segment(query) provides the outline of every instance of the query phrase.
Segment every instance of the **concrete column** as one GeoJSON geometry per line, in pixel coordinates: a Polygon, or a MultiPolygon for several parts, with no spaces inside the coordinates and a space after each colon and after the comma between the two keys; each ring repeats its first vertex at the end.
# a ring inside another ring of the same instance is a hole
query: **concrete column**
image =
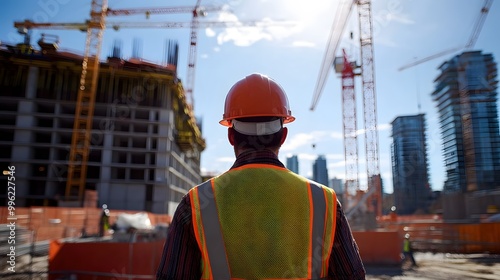
{"type": "Polygon", "coordinates": [[[172,133],[174,116],[173,111],[164,109],[159,111],[159,115],[158,136],[159,136],[158,140],[156,158],[155,181],[152,210],[155,213],[168,213],[169,209],[170,193],[169,185],[171,182],[168,169],[171,164],[170,158],[171,150],[172,133]]]}
{"type": "Polygon", "coordinates": [[[34,134],[32,130],[36,124],[36,120],[33,114],[37,105],[33,102],[36,97],[36,87],[38,79],[39,69],[36,67],[29,67],[25,95],[25,99],[19,102],[16,120],[16,128],[14,134],[14,138],[12,150],[12,160],[11,165],[15,166],[16,188],[16,205],[21,207],[26,206],[26,197],[29,193],[29,182],[28,178],[32,176],[31,168],[32,166],[30,162],[33,158],[31,146],[34,141],[34,134]]]}
{"type": "MultiPolygon", "coordinates": [[[[47,176],[46,188],[45,195],[49,198],[53,198],[57,193],[57,185],[56,176],[52,171],[52,164],[56,161],[57,155],[56,148],[53,148],[59,145],[59,138],[57,132],[53,131],[51,134],[51,146],[49,154],[49,162],[47,176]]],[[[54,116],[58,116],[60,113],[60,107],[58,102],[54,106],[54,116]]],[[[59,118],[53,118],[53,128],[58,130],[59,126],[59,118]]]]}

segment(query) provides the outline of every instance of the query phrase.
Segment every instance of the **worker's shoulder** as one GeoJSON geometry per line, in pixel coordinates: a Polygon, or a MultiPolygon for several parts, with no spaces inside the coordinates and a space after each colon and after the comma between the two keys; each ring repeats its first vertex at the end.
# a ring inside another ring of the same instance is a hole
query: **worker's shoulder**
{"type": "Polygon", "coordinates": [[[332,191],[333,193],[333,189],[330,188],[325,185],[308,178],[307,178],[303,176],[290,171],[289,173],[293,176],[300,180],[307,182],[310,185],[325,189],[328,191],[332,191]]]}
{"type": "Polygon", "coordinates": [[[315,186],[319,188],[321,188],[328,192],[332,192],[333,194],[334,190],[333,189],[325,185],[310,179],[307,179],[307,180],[311,186],[315,186]]]}

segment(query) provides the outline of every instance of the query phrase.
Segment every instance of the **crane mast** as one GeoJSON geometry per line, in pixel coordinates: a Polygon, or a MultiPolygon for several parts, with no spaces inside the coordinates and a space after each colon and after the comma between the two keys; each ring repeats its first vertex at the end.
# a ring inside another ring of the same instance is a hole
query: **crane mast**
{"type": "Polygon", "coordinates": [[[378,138],[375,81],[374,62],[372,38],[373,34],[371,7],[371,0],[358,0],[359,31],[361,52],[361,65],[363,96],[364,119],[365,135],[366,162],[367,166],[367,184],[369,190],[374,189],[375,191],[371,200],[371,210],[380,216],[382,213],[381,186],[381,182],[379,166],[379,151],[378,138]]]}
{"type": "MultiPolygon", "coordinates": [[[[371,0],[354,0],[352,1],[341,1],[338,12],[331,30],[330,37],[320,71],[313,98],[311,110],[314,108],[318,101],[326,79],[326,75],[332,62],[346,22],[353,6],[357,5],[358,11],[359,31],[361,50],[361,70],[363,97],[363,102],[365,137],[365,145],[367,169],[367,181],[368,189],[363,198],[355,201],[356,205],[352,206],[348,211],[360,208],[361,204],[367,201],[368,205],[367,210],[377,215],[381,215],[382,211],[382,204],[381,181],[379,166],[379,157],[375,84],[373,47],[372,43],[373,39],[373,35],[371,7],[371,0]]],[[[345,147],[346,165],[346,192],[352,192],[354,188],[358,188],[358,177],[349,174],[353,171],[357,162],[352,162],[355,154],[357,154],[357,141],[352,141],[350,133],[344,126],[344,145],[349,145],[345,147]]],[[[354,94],[354,87],[346,84],[351,82],[350,77],[343,74],[343,121],[345,126],[352,123],[351,119],[355,117],[356,106],[353,97],[347,98],[347,94],[354,94]]]]}
{"type": "Polygon", "coordinates": [[[92,122],[93,117],[97,85],[97,81],[99,73],[99,57],[101,49],[103,32],[105,28],[105,24],[107,5],[107,0],[92,0],[91,6],[90,19],[87,30],[85,50],[82,65],[82,69],[76,105],[74,122],[70,152],[68,166],[68,171],[65,194],[66,201],[74,200],[76,198],[80,202],[85,188],[88,158],[90,146],[92,122]]]}
{"type": "Polygon", "coordinates": [[[352,199],[355,195],[359,187],[358,164],[358,153],[357,130],[356,100],[355,87],[355,76],[352,65],[349,60],[344,49],[343,54],[343,67],[341,72],[342,82],[342,104],[343,126],[344,144],[345,166],[345,185],[344,202],[347,208],[351,208],[353,203],[352,199]]]}
{"type": "Polygon", "coordinates": [[[190,38],[190,45],[188,57],[188,69],[186,83],[187,87],[186,92],[187,95],[186,98],[192,109],[194,106],[193,92],[195,75],[196,54],[197,36],[197,31],[199,23],[198,16],[204,14],[198,10],[202,0],[197,0],[197,2],[193,11],[192,10],[193,16],[191,23],[190,38]]]}

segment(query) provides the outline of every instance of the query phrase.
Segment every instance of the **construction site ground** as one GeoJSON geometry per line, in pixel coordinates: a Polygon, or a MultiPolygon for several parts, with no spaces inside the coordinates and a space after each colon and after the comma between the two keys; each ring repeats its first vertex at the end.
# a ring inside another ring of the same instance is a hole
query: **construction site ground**
{"type": "MultiPolygon", "coordinates": [[[[462,254],[424,253],[416,252],[415,256],[418,266],[412,268],[408,262],[400,266],[366,266],[367,275],[366,279],[371,280],[383,280],[390,279],[407,280],[420,279],[418,280],[435,279],[500,279],[500,255],[478,254],[464,255],[462,254]]],[[[47,279],[47,273],[48,256],[44,255],[34,257],[31,265],[29,254],[19,258],[16,267],[17,275],[6,275],[7,270],[3,269],[1,278],[10,280],[19,279],[47,279]],[[30,275],[29,270],[34,272],[30,275]]]]}
{"type": "Polygon", "coordinates": [[[373,280],[393,279],[404,280],[410,280],[417,279],[421,280],[434,279],[500,279],[500,255],[480,254],[453,254],[439,253],[435,254],[431,253],[418,252],[414,254],[417,263],[417,267],[412,267],[409,261],[404,263],[400,266],[366,266],[367,274],[366,279],[373,280]]]}

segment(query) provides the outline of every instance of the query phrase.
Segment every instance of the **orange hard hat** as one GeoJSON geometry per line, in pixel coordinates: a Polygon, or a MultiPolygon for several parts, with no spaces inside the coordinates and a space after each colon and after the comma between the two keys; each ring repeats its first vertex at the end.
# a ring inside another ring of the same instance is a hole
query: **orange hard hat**
{"type": "Polygon", "coordinates": [[[292,122],[296,119],[291,114],[291,112],[287,97],[282,87],[272,79],[262,74],[255,73],[245,77],[236,83],[229,91],[226,97],[223,118],[220,122],[221,125],[230,127],[233,119],[252,117],[278,117],[283,119],[283,124],[292,122]]]}

